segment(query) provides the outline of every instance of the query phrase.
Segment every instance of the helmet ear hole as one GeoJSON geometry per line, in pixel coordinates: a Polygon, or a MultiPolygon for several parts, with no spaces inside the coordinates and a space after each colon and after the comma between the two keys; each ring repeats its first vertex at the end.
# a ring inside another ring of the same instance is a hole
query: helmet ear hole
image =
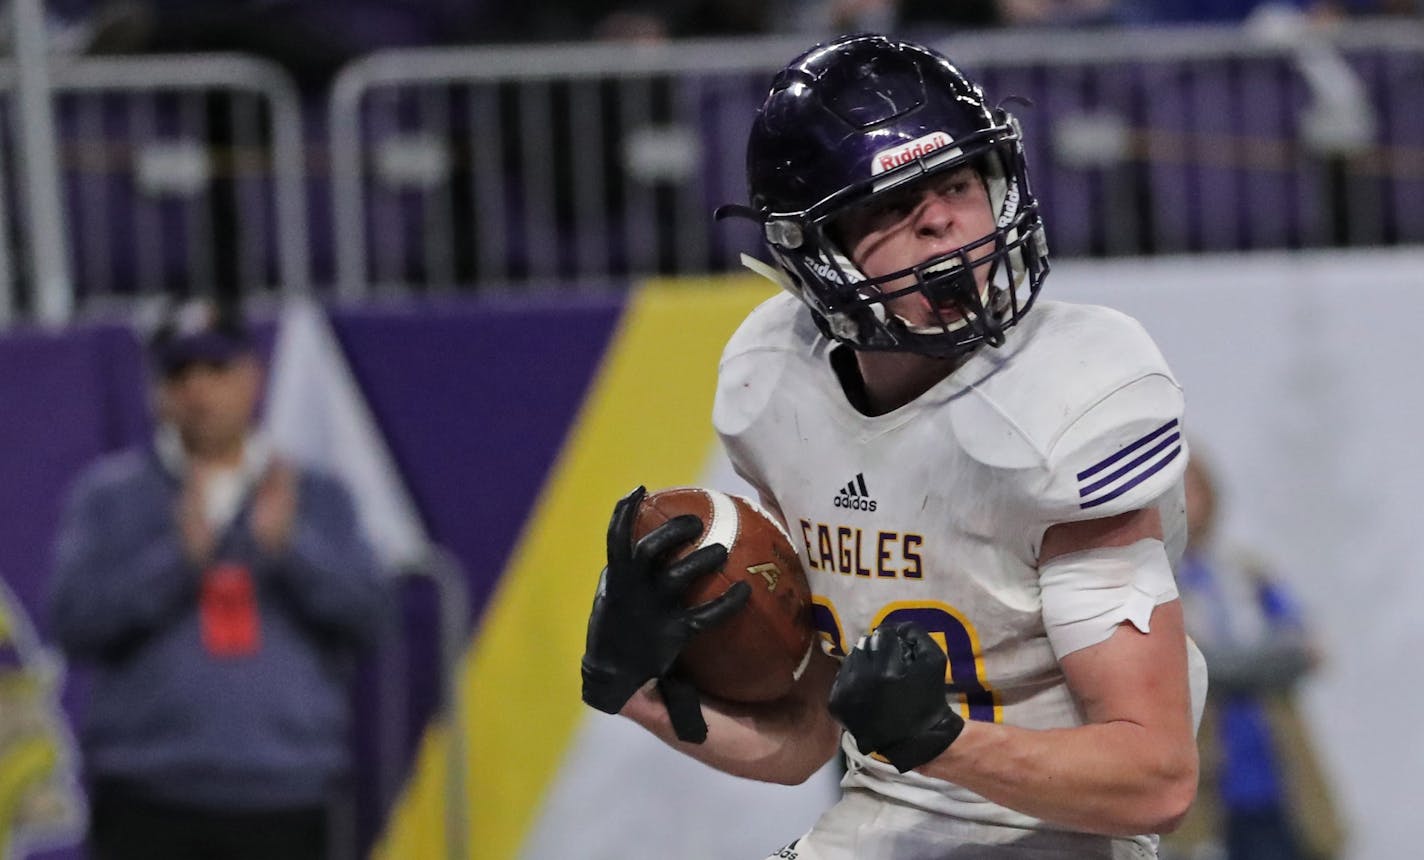
{"type": "Polygon", "coordinates": [[[975,160],[974,166],[981,176],[987,179],[991,178],[1004,179],[1007,174],[1003,161],[996,149],[991,149],[975,160]]]}

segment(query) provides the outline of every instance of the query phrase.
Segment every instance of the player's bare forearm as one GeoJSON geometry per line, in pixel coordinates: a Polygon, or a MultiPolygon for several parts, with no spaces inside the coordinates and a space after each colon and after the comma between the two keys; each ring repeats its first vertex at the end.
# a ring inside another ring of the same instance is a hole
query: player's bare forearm
{"type": "Polygon", "coordinates": [[[708,725],[707,739],[701,745],[677,741],[665,708],[654,684],[645,685],[628,703],[620,713],[648,729],[670,746],[720,771],[755,780],[794,785],[805,781],[834,755],[838,747],[840,728],[826,711],[825,702],[837,663],[817,650],[803,678],[791,695],[774,703],[747,705],[719,701],[703,696],[702,710],[708,725]]]}
{"type": "Polygon", "coordinates": [[[1186,659],[1179,604],[1175,601],[1156,607],[1149,635],[1124,625],[1102,643],[1067,656],[1062,665],[1090,723],[1079,728],[1035,730],[971,721],[945,754],[919,769],[922,773],[956,783],[1010,808],[1076,829],[1113,835],[1168,832],[1181,821],[1196,794],[1197,756],[1186,677],[1186,659]]]}
{"type": "Polygon", "coordinates": [[[1172,831],[1189,806],[1196,787],[1195,749],[1168,751],[1141,726],[1128,723],[1096,724],[1073,729],[1037,731],[970,721],[959,738],[943,756],[919,769],[922,773],[947,780],[970,789],[999,804],[1073,829],[1118,836],[1172,831]]]}

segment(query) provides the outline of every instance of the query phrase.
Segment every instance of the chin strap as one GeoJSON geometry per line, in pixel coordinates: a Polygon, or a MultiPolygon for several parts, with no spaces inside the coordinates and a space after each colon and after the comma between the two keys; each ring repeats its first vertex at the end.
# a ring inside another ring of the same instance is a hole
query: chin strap
{"type": "Polygon", "coordinates": [[[740,256],[740,261],[744,267],[752,272],[773,282],[786,291],[799,298],[801,294],[785,273],[779,268],[766,263],[743,252],[740,256]]]}

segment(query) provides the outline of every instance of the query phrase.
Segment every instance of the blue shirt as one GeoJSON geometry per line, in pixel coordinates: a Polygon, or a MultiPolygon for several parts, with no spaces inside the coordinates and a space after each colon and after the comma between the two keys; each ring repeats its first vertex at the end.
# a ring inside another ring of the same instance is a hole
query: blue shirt
{"type": "Polygon", "coordinates": [[[255,585],[260,644],[254,652],[235,657],[212,654],[203,643],[198,595],[201,573],[186,559],[174,514],[182,486],[149,448],[105,458],[82,474],[71,495],[58,541],[50,610],[55,634],[69,655],[94,665],[92,696],[81,732],[81,744],[90,776],[121,780],[155,799],[223,809],[289,808],[323,802],[334,778],[349,766],[349,677],[355,649],[376,638],[386,602],[374,555],[360,533],[353,506],[344,488],[330,477],[299,471],[296,520],[289,549],[277,558],[263,553],[251,535],[246,502],[218,541],[217,560],[247,567],[255,585]]]}

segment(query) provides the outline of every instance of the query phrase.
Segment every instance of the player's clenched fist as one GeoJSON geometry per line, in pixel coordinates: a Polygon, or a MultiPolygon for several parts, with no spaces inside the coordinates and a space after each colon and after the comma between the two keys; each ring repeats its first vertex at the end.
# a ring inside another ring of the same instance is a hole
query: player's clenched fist
{"type": "Polygon", "coordinates": [[[600,579],[588,625],[585,654],[582,661],[583,701],[602,712],[617,713],[645,682],[657,678],[677,735],[683,740],[702,741],[707,733],[695,689],[670,674],[676,659],[693,634],[726,618],[746,603],[750,590],[741,582],[714,600],[691,607],[683,607],[683,593],[694,580],[721,567],[727,556],[726,546],[712,543],[670,563],[669,557],[701,534],[703,525],[695,515],[683,515],[670,519],[633,543],[633,526],[645,490],[641,486],[617,503],[610,521],[607,537],[607,564],[600,579]]]}
{"type": "Polygon", "coordinates": [[[843,662],[830,692],[829,710],[854,738],[861,753],[878,753],[903,773],[930,761],[945,751],[963,729],[964,721],[947,703],[944,686],[946,655],[923,628],[909,621],[879,628],[859,642],[843,662]]]}

